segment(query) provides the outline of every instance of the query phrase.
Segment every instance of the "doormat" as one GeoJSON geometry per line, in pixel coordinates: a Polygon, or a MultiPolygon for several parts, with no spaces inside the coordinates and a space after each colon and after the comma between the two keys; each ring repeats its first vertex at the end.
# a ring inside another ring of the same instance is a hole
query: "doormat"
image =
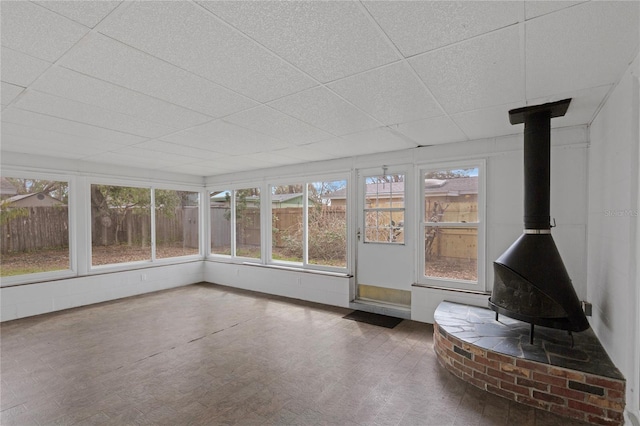
{"type": "Polygon", "coordinates": [[[342,317],[343,318],[360,322],[392,329],[393,328],[403,321],[403,319],[379,314],[356,310],[342,317]]]}

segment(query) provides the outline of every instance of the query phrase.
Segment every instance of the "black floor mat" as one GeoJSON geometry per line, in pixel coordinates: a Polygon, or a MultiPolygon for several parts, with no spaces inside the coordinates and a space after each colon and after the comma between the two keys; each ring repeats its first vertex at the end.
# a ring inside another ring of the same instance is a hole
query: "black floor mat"
{"type": "Polygon", "coordinates": [[[356,310],[347,315],[343,316],[343,318],[365,323],[383,327],[388,328],[393,328],[399,324],[404,319],[379,314],[371,313],[363,311],[356,310]]]}

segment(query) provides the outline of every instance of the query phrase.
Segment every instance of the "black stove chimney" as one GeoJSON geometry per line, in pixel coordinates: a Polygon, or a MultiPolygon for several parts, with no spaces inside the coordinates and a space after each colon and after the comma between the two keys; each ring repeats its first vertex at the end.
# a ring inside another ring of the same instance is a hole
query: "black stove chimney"
{"type": "Polygon", "coordinates": [[[531,324],[531,343],[533,343],[533,326],[537,325],[578,332],[588,329],[589,325],[555,244],[551,236],[550,213],[550,122],[551,118],[564,116],[572,99],[566,99],[561,101],[511,110],[509,116],[511,124],[525,123],[524,138],[524,233],[511,247],[494,262],[494,287],[488,306],[498,314],[502,314],[531,324]]]}

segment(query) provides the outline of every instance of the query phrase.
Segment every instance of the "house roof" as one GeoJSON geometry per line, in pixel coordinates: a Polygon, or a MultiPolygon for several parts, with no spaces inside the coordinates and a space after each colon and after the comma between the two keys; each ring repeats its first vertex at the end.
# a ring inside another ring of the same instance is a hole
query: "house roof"
{"type": "Polygon", "coordinates": [[[5,178],[3,177],[1,178],[0,179],[0,194],[5,195],[12,195],[17,194],[17,190],[13,184],[5,178]]]}
{"type": "Polygon", "coordinates": [[[278,202],[282,203],[300,197],[302,197],[303,193],[293,193],[291,194],[272,194],[271,197],[272,202],[278,202]]]}
{"type": "Polygon", "coordinates": [[[63,204],[61,201],[44,193],[41,192],[37,193],[24,194],[16,195],[5,200],[10,203],[14,203],[31,198],[31,197],[35,197],[39,200],[49,199],[53,201],[57,204],[63,204]]]}
{"type": "MultiPolygon", "coordinates": [[[[478,180],[476,175],[471,177],[466,177],[447,179],[425,179],[425,194],[429,194],[433,196],[438,195],[445,195],[454,196],[468,194],[477,194],[478,180]]],[[[377,193],[390,194],[402,194],[404,190],[404,182],[392,182],[394,183],[376,184],[367,184],[367,198],[377,193]]],[[[324,198],[331,199],[341,199],[346,198],[346,188],[325,195],[324,198]]]]}

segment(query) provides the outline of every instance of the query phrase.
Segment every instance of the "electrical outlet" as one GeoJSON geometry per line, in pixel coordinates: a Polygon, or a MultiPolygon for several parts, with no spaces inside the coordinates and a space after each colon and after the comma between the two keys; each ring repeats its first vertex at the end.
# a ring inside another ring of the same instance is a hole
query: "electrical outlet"
{"type": "Polygon", "coordinates": [[[588,317],[592,316],[592,305],[591,303],[586,301],[582,301],[582,308],[585,314],[585,316],[589,316],[588,317]]]}
{"type": "Polygon", "coordinates": [[[147,275],[145,274],[141,274],[140,277],[140,281],[146,281],[147,279],[147,275]]]}

